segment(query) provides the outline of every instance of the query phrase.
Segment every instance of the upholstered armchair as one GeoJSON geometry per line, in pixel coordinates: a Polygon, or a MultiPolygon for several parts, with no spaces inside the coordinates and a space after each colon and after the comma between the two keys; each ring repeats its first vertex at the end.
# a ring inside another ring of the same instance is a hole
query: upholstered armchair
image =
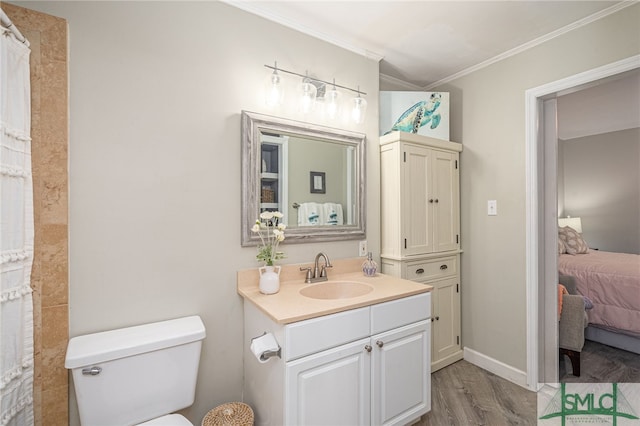
{"type": "Polygon", "coordinates": [[[559,322],[559,349],[560,357],[567,355],[570,359],[574,376],[580,376],[580,354],[584,345],[584,331],[588,324],[588,319],[585,309],[584,298],[577,293],[575,281],[572,276],[559,276],[559,283],[565,286],[569,294],[562,295],[562,310],[559,322]]]}

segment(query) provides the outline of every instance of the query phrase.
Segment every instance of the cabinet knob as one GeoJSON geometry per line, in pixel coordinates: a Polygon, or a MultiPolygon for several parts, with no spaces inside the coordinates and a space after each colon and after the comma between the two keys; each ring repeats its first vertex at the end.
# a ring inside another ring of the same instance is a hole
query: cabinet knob
{"type": "Polygon", "coordinates": [[[377,342],[376,340],[376,345],[380,348],[382,348],[384,346],[384,342],[383,342],[379,340],[377,342]]]}
{"type": "Polygon", "coordinates": [[[434,201],[434,199],[429,199],[429,203],[433,203],[434,201]]]}
{"type": "Polygon", "coordinates": [[[424,273],[424,269],[422,268],[418,268],[420,269],[417,269],[415,273],[417,274],[421,274],[424,273]]]}
{"type": "Polygon", "coordinates": [[[436,204],[437,203],[440,201],[437,199],[434,200],[436,204]]]}
{"type": "Polygon", "coordinates": [[[439,316],[436,316],[435,319],[438,320],[439,320],[439,316]]]}
{"type": "Polygon", "coordinates": [[[444,264],[440,266],[440,270],[444,270],[448,269],[448,266],[445,264],[444,264]]]}
{"type": "Polygon", "coordinates": [[[372,351],[372,347],[369,345],[365,345],[365,347],[364,348],[366,352],[370,352],[372,351]]]}
{"type": "Polygon", "coordinates": [[[434,318],[431,318],[431,322],[434,322],[434,318]]]}

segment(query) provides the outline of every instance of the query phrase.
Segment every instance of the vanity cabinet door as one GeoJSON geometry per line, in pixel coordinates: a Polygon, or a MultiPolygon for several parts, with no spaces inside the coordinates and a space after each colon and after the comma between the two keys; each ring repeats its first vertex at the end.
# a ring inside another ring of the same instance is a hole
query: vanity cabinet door
{"type": "Polygon", "coordinates": [[[403,425],[430,411],[431,405],[430,335],[430,320],[425,320],[373,336],[370,343],[373,348],[372,383],[372,425],[403,425]]]}
{"type": "Polygon", "coordinates": [[[370,390],[371,354],[370,339],[367,338],[286,363],[285,420],[286,425],[371,425],[371,394],[370,390]]]}

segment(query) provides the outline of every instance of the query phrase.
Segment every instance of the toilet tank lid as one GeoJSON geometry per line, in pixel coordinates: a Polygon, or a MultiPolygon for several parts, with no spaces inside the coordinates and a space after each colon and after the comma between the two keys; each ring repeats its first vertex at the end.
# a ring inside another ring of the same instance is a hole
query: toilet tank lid
{"type": "Polygon", "coordinates": [[[68,369],[78,368],[174,346],[185,344],[204,339],[206,334],[204,325],[199,315],[135,326],[74,337],[69,342],[64,366],[68,369]]]}

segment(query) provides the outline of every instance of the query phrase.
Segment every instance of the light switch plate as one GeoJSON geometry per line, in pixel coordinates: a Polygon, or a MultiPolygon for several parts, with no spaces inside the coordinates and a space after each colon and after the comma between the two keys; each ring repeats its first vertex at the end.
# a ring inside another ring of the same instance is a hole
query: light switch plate
{"type": "Polygon", "coordinates": [[[367,247],[367,241],[365,240],[359,242],[359,256],[364,257],[362,256],[367,256],[368,252],[367,247]]]}
{"type": "Polygon", "coordinates": [[[488,214],[489,216],[493,216],[497,215],[497,200],[488,200],[488,205],[487,203],[488,209],[488,214]]]}

